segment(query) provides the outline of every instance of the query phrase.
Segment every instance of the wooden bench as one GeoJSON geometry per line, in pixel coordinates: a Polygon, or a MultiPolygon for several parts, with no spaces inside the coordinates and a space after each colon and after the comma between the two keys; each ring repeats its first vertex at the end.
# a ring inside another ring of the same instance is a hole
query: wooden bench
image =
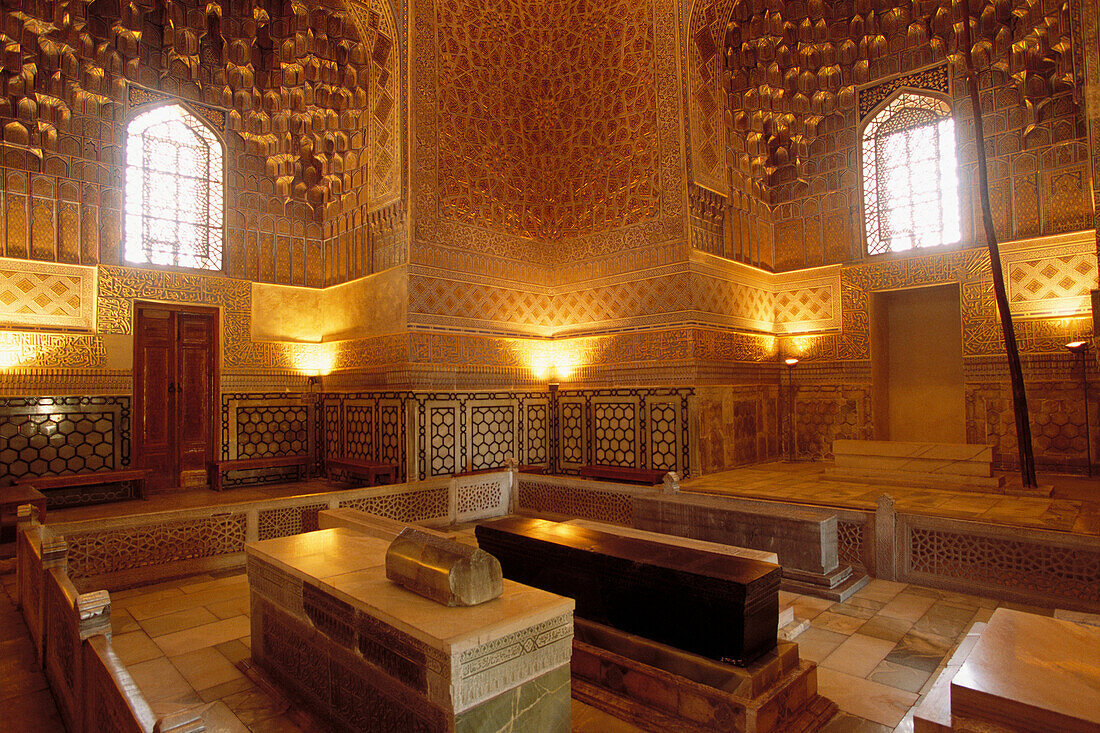
{"type": "Polygon", "coordinates": [[[297,466],[299,471],[299,478],[309,478],[309,470],[310,456],[302,454],[288,456],[257,458],[250,458],[216,461],[212,463],[211,488],[216,491],[223,491],[223,478],[225,473],[232,471],[297,466]]]}
{"type": "Polygon", "coordinates": [[[661,484],[667,471],[663,470],[637,468],[620,466],[598,465],[584,465],[580,470],[580,477],[608,480],[634,484],[649,485],[661,484]]]}
{"type": "Polygon", "coordinates": [[[381,483],[396,483],[397,466],[394,464],[378,462],[359,458],[328,458],[325,463],[327,476],[331,479],[334,472],[339,471],[351,476],[362,477],[370,487],[381,483]],[[384,477],[385,481],[381,481],[384,477]]]}
{"type": "Polygon", "coordinates": [[[145,483],[148,473],[147,469],[127,469],[123,470],[88,472],[73,474],[53,476],[28,477],[21,480],[18,486],[29,487],[45,496],[47,504],[51,503],[49,493],[56,490],[67,488],[108,484],[129,481],[133,483],[138,498],[145,498],[145,483]]]}

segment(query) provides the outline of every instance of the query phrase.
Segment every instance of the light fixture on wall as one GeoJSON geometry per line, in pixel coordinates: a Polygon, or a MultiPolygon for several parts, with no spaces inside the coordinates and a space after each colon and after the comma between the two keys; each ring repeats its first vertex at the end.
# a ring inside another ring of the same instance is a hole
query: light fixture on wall
{"type": "Polygon", "coordinates": [[[788,415],[786,436],[787,450],[787,462],[793,462],[795,454],[794,437],[794,402],[793,379],[793,370],[800,360],[798,358],[788,357],[783,361],[787,368],[788,376],[788,415]]]}
{"type": "Polygon", "coordinates": [[[1092,477],[1091,442],[1089,423],[1088,391],[1087,362],[1086,356],[1090,348],[1090,342],[1083,340],[1068,343],[1064,345],[1074,356],[1075,361],[1079,360],[1081,365],[1081,376],[1084,410],[1084,419],[1086,448],[1087,476],[1092,477]]]}

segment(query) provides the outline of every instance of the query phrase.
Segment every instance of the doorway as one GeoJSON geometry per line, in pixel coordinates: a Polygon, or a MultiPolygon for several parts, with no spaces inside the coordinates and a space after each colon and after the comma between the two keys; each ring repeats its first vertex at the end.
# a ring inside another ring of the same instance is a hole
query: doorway
{"type": "Polygon", "coordinates": [[[218,309],[137,302],[134,307],[134,430],[137,465],[150,471],[145,485],[151,491],[207,486],[209,464],[215,458],[214,423],[218,391],[218,309]]]}
{"type": "Polygon", "coordinates": [[[880,440],[952,443],[966,443],[960,291],[958,284],[875,293],[873,305],[872,361],[873,407],[876,438],[880,440]]]}

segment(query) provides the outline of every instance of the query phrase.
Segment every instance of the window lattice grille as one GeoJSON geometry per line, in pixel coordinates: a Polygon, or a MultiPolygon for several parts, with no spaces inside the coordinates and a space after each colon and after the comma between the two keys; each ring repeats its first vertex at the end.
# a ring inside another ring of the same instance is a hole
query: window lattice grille
{"type": "Polygon", "coordinates": [[[903,93],[876,114],[866,126],[862,142],[864,207],[868,253],[877,254],[955,243],[960,240],[958,192],[954,122],[948,104],[934,97],[903,93]]]}
{"type": "Polygon", "coordinates": [[[223,214],[223,152],[217,137],[197,118],[180,106],[172,105],[157,108],[133,118],[127,129],[125,211],[125,260],[130,263],[164,265],[219,270],[222,264],[223,214]]]}

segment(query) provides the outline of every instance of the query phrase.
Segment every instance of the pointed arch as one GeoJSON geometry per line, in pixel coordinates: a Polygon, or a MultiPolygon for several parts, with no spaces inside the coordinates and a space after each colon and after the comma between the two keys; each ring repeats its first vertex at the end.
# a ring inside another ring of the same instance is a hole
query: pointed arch
{"type": "Polygon", "coordinates": [[[861,178],[867,251],[871,255],[958,243],[961,238],[961,228],[954,120],[949,103],[941,96],[903,88],[885,100],[866,118],[861,137],[861,178]]]}
{"type": "Polygon", "coordinates": [[[181,104],[167,104],[142,111],[127,124],[124,202],[124,259],[128,264],[173,266],[213,270],[221,270],[224,235],[224,150],[222,142],[212,128],[181,104]]]}

